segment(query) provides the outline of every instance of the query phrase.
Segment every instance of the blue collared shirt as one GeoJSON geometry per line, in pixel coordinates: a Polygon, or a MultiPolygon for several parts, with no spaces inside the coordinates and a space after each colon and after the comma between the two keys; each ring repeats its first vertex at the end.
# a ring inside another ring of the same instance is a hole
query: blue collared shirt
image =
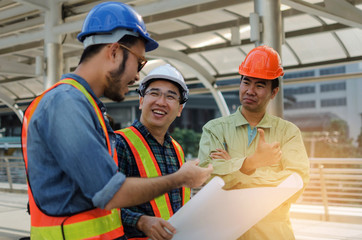
{"type": "MultiPolygon", "coordinates": [[[[33,115],[29,124],[27,145],[29,182],[37,205],[46,213],[50,215],[69,215],[97,207],[104,208],[125,181],[125,175],[117,171],[117,166],[108,152],[104,133],[93,108],[82,92],[67,84],[62,84],[44,95],[33,115]]],[[[73,78],[85,87],[95,100],[104,115],[106,109],[102,102],[98,99],[86,81],[76,74],[66,74],[62,78],[73,78]]],[[[115,135],[106,119],[106,124],[112,149],[115,147],[115,135]]]]}

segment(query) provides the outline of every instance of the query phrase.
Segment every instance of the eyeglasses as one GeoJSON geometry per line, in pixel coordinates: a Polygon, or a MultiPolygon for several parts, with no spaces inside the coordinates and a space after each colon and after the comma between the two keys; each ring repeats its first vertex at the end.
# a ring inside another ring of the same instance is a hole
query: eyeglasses
{"type": "Polygon", "coordinates": [[[165,97],[167,102],[171,103],[178,102],[180,101],[180,97],[176,94],[171,92],[163,92],[159,89],[150,89],[145,92],[145,95],[147,95],[155,99],[159,99],[163,94],[165,97]]]}
{"type": "Polygon", "coordinates": [[[147,62],[147,59],[143,56],[141,56],[136,53],[132,50],[126,46],[122,44],[118,43],[120,47],[121,47],[127,50],[131,53],[137,57],[138,61],[138,72],[140,72],[147,62]]]}

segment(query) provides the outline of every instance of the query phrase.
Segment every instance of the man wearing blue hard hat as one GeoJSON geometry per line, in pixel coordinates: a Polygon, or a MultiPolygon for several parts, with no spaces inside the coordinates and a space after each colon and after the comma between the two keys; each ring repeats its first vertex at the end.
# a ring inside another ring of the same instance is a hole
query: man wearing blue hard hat
{"type": "Polygon", "coordinates": [[[120,219],[118,208],[136,205],[150,200],[174,188],[199,186],[207,179],[212,170],[211,166],[204,168],[197,167],[197,162],[186,162],[178,172],[166,176],[149,179],[133,178],[126,178],[124,174],[118,172],[118,162],[115,150],[115,135],[108,122],[104,117],[106,108],[99,98],[103,96],[115,101],[122,101],[130,85],[139,79],[139,72],[147,61],[144,56],[145,51],[151,51],[159,46],[148,34],[141,16],[126,4],[115,2],[104,2],[94,7],[87,16],[78,39],[83,43],[85,48],[78,65],[74,73],[65,74],[60,81],[36,98],[29,106],[24,115],[22,134],[22,146],[28,181],[31,222],[31,239],[126,239],[120,219]]]}

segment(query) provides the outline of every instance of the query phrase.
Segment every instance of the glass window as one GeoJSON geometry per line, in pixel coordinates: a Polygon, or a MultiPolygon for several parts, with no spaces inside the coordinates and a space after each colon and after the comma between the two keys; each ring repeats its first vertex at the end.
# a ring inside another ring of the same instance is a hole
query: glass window
{"type": "Polygon", "coordinates": [[[290,73],[286,73],[283,77],[285,79],[301,78],[306,77],[310,77],[315,76],[315,74],[314,70],[309,70],[311,71],[306,71],[290,73]]]}
{"type": "Polygon", "coordinates": [[[309,101],[303,101],[297,102],[293,104],[283,106],[286,108],[284,109],[300,109],[311,108],[315,108],[316,103],[314,102],[316,101],[313,100],[309,101]]]}
{"type": "Polygon", "coordinates": [[[338,67],[328,68],[320,69],[320,75],[324,75],[339,74],[346,73],[346,68],[345,66],[342,66],[338,67]]]}
{"type": "Polygon", "coordinates": [[[338,82],[340,83],[335,83],[321,84],[320,87],[320,91],[322,92],[339,91],[346,90],[346,83],[344,82],[338,82]]]}
{"type": "Polygon", "coordinates": [[[321,100],[321,106],[324,107],[340,106],[344,106],[348,103],[347,102],[346,98],[336,98],[332,99],[325,99],[321,100]]]}
{"type": "Polygon", "coordinates": [[[315,92],[315,86],[305,86],[301,87],[293,88],[288,88],[284,89],[284,94],[287,95],[304,94],[316,93],[315,92]]]}

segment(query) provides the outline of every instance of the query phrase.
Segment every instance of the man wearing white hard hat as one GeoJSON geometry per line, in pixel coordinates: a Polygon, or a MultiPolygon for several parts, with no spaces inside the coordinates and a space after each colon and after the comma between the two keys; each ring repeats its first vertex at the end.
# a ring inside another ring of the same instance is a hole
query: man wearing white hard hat
{"type": "MultiPolygon", "coordinates": [[[[161,176],[171,174],[177,171],[184,163],[184,154],[180,145],[172,138],[168,132],[168,128],[176,118],[180,116],[185,102],[187,101],[189,92],[184,80],[180,72],[170,65],[166,64],[156,68],[149,73],[141,82],[138,91],[140,95],[139,104],[139,108],[141,112],[140,120],[135,120],[131,127],[126,128],[115,132],[119,134],[117,140],[117,152],[119,160],[120,171],[124,173],[127,177],[139,177],[148,178],[161,176]]],[[[149,202],[137,206],[122,209],[122,221],[124,225],[125,233],[128,239],[171,239],[175,229],[166,221],[190,199],[190,189],[182,187],[171,191],[149,202]]]]}
{"type": "Polygon", "coordinates": [[[209,173],[193,163],[184,165],[177,173],[164,177],[150,179],[128,178],[118,171],[118,160],[115,156],[115,135],[107,120],[103,117],[106,113],[106,106],[99,100],[103,96],[115,101],[122,101],[130,85],[139,80],[139,72],[147,61],[144,56],[145,52],[157,48],[157,42],[150,37],[141,16],[128,5],[118,2],[102,2],[94,7],[86,17],[78,40],[84,44],[84,50],[79,63],[74,72],[63,75],[62,79],[34,100],[24,114],[22,133],[22,145],[29,189],[29,202],[31,218],[31,239],[125,239],[118,208],[140,204],[174,188],[195,185],[190,180],[190,175],[201,186],[209,173]]]}

